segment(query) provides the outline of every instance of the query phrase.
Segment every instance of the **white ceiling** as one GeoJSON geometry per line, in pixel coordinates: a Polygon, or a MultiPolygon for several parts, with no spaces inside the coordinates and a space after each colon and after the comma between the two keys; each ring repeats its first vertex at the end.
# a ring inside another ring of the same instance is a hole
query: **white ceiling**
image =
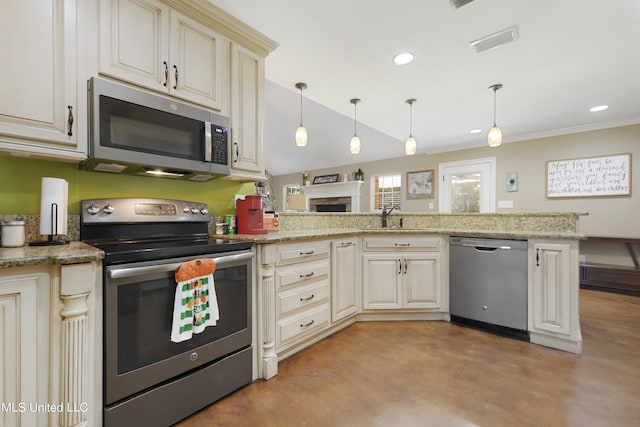
{"type": "Polygon", "coordinates": [[[267,170],[273,175],[403,156],[403,142],[409,134],[409,107],[405,99],[417,98],[413,108],[413,134],[418,142],[418,153],[432,153],[486,145],[486,133],[493,123],[493,94],[487,87],[498,82],[505,86],[497,92],[497,123],[503,129],[505,143],[559,134],[636,123],[640,121],[640,0],[477,0],[459,9],[451,7],[448,0],[332,0],[312,1],[290,0],[209,0],[216,5],[280,44],[266,59],[265,151],[267,170]],[[516,24],[520,39],[506,45],[477,55],[470,49],[469,42],[516,24]],[[309,87],[303,91],[303,122],[309,133],[309,145],[301,149],[294,144],[294,132],[300,121],[300,95],[294,83],[305,82],[309,87]],[[352,98],[362,98],[357,107],[357,132],[363,142],[360,155],[349,154],[348,145],[354,127],[352,98]],[[393,65],[392,57],[404,49],[415,53],[415,62],[402,66],[393,65]],[[591,113],[588,108],[605,103],[610,108],[604,112],[591,113]],[[484,129],[478,136],[468,133],[472,128],[484,129]]]}

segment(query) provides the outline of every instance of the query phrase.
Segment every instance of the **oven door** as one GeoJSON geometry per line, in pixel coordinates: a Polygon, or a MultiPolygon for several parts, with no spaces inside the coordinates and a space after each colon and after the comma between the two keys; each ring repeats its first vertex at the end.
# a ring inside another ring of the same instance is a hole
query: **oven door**
{"type": "Polygon", "coordinates": [[[251,346],[252,337],[251,324],[252,294],[251,296],[253,251],[241,251],[231,253],[210,255],[109,266],[105,268],[104,304],[105,314],[104,333],[105,405],[109,405],[201,366],[219,359],[251,346]],[[214,283],[220,317],[216,325],[207,327],[202,333],[194,334],[191,339],[177,343],[171,341],[174,300],[176,290],[175,271],[181,264],[195,258],[213,258],[216,263],[214,283]]]}

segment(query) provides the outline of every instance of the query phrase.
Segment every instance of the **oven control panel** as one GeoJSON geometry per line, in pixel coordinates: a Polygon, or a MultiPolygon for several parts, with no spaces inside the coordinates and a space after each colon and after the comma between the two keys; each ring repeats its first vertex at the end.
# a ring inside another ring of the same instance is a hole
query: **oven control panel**
{"type": "Polygon", "coordinates": [[[98,199],[82,201],[82,223],[103,223],[142,222],[209,222],[210,216],[207,204],[203,203],[178,200],[135,198],[119,198],[115,199],[98,199]]]}

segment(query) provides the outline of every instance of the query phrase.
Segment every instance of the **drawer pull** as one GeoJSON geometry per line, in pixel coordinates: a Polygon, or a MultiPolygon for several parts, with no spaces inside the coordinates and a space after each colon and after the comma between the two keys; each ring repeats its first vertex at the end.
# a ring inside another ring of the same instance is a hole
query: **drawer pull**
{"type": "Polygon", "coordinates": [[[299,254],[300,256],[304,256],[313,255],[314,253],[314,252],[312,249],[311,251],[301,252],[299,254]]]}
{"type": "Polygon", "coordinates": [[[300,273],[299,278],[308,278],[313,276],[314,274],[314,272],[311,272],[307,274],[301,274],[300,273]]]}
{"type": "Polygon", "coordinates": [[[395,243],[395,246],[398,247],[409,247],[410,245],[410,243],[395,243]]]}
{"type": "Polygon", "coordinates": [[[312,295],[306,298],[300,298],[300,301],[303,302],[312,300],[315,297],[313,293],[312,295]]]}
{"type": "Polygon", "coordinates": [[[314,324],[314,322],[316,321],[312,320],[306,324],[300,324],[300,327],[303,328],[308,327],[314,324]]]}

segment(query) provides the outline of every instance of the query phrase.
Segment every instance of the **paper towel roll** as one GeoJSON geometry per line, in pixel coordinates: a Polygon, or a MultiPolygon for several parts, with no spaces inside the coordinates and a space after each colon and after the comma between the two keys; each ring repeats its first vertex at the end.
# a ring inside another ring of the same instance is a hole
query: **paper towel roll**
{"type": "Polygon", "coordinates": [[[43,177],[41,187],[40,233],[43,235],[67,235],[67,230],[68,187],[68,183],[65,179],[47,177],[43,177]],[[53,208],[54,215],[53,218],[54,223],[52,228],[52,208],[53,204],[57,204],[57,220],[56,222],[55,208],[53,208]]]}

